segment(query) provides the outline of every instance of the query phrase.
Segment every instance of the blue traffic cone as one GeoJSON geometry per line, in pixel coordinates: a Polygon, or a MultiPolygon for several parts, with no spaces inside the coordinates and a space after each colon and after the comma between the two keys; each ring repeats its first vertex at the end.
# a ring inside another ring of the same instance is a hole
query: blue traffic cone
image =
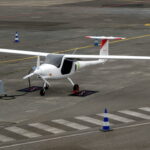
{"type": "Polygon", "coordinates": [[[112,129],[110,127],[109,119],[107,113],[108,115],[108,112],[106,108],[105,108],[104,112],[103,125],[101,129],[103,131],[108,132],[106,131],[111,131],[112,129]]]}
{"type": "Polygon", "coordinates": [[[19,36],[18,32],[16,32],[15,37],[15,42],[18,43],[19,41],[19,36]]]}

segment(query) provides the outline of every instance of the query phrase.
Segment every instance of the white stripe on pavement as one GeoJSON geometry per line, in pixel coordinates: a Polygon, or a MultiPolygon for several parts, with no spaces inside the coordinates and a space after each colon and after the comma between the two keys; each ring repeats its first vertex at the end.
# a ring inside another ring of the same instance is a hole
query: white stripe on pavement
{"type": "Polygon", "coordinates": [[[102,126],[103,125],[103,121],[93,118],[86,116],[79,116],[74,118],[80,120],[87,122],[98,125],[102,126]]]}
{"type": "Polygon", "coordinates": [[[143,108],[139,108],[139,109],[150,112],[150,107],[141,107],[143,108]]]}
{"type": "MultiPolygon", "coordinates": [[[[107,112],[107,117],[111,119],[116,120],[120,122],[127,123],[134,122],[134,120],[123,117],[116,115],[108,113],[107,112]]],[[[106,115],[103,113],[99,114],[96,115],[100,116],[104,116],[103,117],[106,115]]]]}
{"type": "MultiPolygon", "coordinates": [[[[69,138],[76,137],[80,138],[79,137],[84,135],[85,137],[85,135],[90,136],[90,134],[94,134],[98,133],[99,135],[100,131],[96,129],[95,130],[84,132],[79,133],[75,133],[67,135],[60,136],[54,137],[50,137],[36,140],[32,141],[26,141],[18,143],[12,144],[1,146],[0,145],[0,149],[7,149],[5,148],[9,149],[7,148],[13,149],[17,149],[17,147],[22,147],[20,146],[25,147],[26,145],[26,147],[28,146],[29,148],[29,145],[34,145],[32,144],[36,145],[37,143],[50,142],[50,141],[63,140],[69,138]]],[[[118,130],[122,129],[121,130],[129,128],[134,128],[135,130],[135,127],[139,127],[143,126],[150,125],[150,122],[148,122],[144,123],[136,124],[124,126],[113,128],[114,130],[118,130]]]]}
{"type": "Polygon", "coordinates": [[[15,133],[26,137],[31,138],[39,137],[42,135],[32,132],[31,132],[27,130],[14,126],[5,128],[7,130],[15,133]]]}
{"type": "Polygon", "coordinates": [[[0,142],[8,142],[16,140],[10,137],[5,136],[0,134],[0,142]]]}
{"type": "Polygon", "coordinates": [[[118,111],[118,112],[126,114],[132,116],[140,118],[149,120],[150,119],[150,115],[148,115],[141,113],[129,110],[121,110],[123,111],[118,111]]]}
{"type": "Polygon", "coordinates": [[[57,119],[59,120],[53,120],[51,121],[62,125],[64,125],[75,129],[82,130],[88,129],[91,127],[86,126],[76,123],[65,120],[61,119],[57,119]]]}
{"type": "Polygon", "coordinates": [[[42,130],[53,133],[54,134],[63,133],[67,131],[53,127],[50,126],[42,123],[31,123],[33,124],[28,124],[28,125],[42,130]]]}

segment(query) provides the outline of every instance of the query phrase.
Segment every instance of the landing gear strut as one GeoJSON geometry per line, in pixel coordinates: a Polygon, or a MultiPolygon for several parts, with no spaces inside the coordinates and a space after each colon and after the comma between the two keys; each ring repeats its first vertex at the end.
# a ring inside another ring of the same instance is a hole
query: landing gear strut
{"type": "Polygon", "coordinates": [[[45,89],[48,90],[49,89],[49,85],[46,84],[46,85],[45,89]]]}

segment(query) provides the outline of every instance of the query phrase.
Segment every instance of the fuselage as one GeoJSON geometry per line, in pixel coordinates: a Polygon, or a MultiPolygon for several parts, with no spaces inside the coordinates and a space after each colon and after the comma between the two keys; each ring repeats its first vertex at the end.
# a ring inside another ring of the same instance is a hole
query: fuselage
{"type": "Polygon", "coordinates": [[[89,61],[79,61],[71,59],[65,58],[64,56],[66,55],[54,55],[52,54],[47,56],[45,62],[37,68],[35,74],[38,74],[42,76],[43,78],[48,79],[60,79],[67,78],[73,74],[78,70],[87,66],[94,65],[101,63],[103,63],[103,60],[89,61]]]}
{"type": "Polygon", "coordinates": [[[62,74],[61,68],[57,68],[57,67],[51,64],[43,64],[39,66],[39,70],[38,74],[40,74],[43,78],[48,79],[61,79],[66,78],[73,74],[74,72],[75,74],[75,70],[74,67],[72,67],[70,73],[64,74],[62,74]]]}

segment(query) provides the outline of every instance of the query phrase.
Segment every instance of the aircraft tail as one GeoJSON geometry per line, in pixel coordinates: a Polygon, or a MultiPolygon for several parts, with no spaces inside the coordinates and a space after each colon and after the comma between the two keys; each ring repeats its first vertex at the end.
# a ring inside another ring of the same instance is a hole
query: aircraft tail
{"type": "MultiPolygon", "coordinates": [[[[120,40],[125,38],[119,37],[114,37],[98,36],[86,36],[86,38],[94,39],[99,41],[100,39],[101,41],[100,45],[99,43],[100,47],[100,50],[99,55],[104,56],[108,56],[109,54],[109,40],[114,40],[112,39],[120,40]]],[[[94,65],[106,62],[107,61],[107,57],[106,59],[102,59],[86,61],[77,61],[76,64],[77,68],[76,66],[77,69],[92,65],[94,65]]]]}
{"type": "MultiPolygon", "coordinates": [[[[101,40],[100,45],[100,51],[99,55],[105,56],[109,55],[109,41],[112,40],[116,39],[117,40],[125,39],[126,38],[118,37],[113,37],[99,36],[86,36],[86,38],[94,39],[97,40],[101,40]]],[[[103,60],[104,62],[107,60],[103,60]]]]}

